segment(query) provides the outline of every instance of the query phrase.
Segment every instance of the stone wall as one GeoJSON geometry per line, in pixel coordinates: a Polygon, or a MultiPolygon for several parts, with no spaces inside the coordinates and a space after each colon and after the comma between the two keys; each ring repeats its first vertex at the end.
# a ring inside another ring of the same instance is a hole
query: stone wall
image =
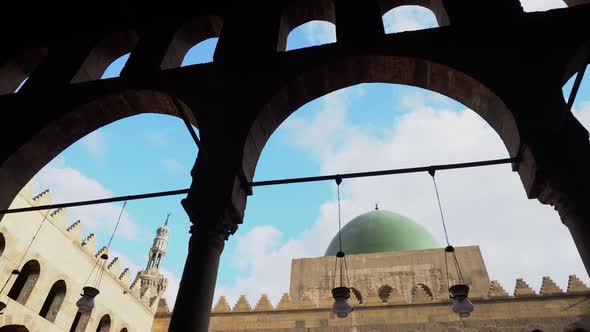
{"type": "MultiPolygon", "coordinates": [[[[43,211],[28,212],[4,215],[0,223],[0,232],[5,241],[5,248],[0,253],[0,282],[4,284],[13,269],[20,269],[27,261],[36,260],[40,266],[39,278],[32,287],[31,294],[22,305],[7,296],[17,277],[11,278],[0,297],[1,301],[8,304],[0,318],[0,326],[15,324],[23,325],[31,331],[69,331],[77,312],[76,302],[79,298],[86,281],[96,262],[96,257],[106,249],[104,247],[97,251],[95,238],[93,234],[83,237],[82,223],[77,221],[68,227],[67,210],[43,211]],[[53,323],[39,315],[50,290],[57,280],[65,280],[66,288],[65,297],[53,323]],[[33,236],[39,227],[46,214],[47,218],[20,266],[18,266],[33,236]]],[[[95,300],[95,305],[85,331],[95,331],[101,318],[107,314],[111,318],[110,331],[118,332],[125,328],[129,331],[141,332],[150,330],[158,301],[141,295],[138,282],[130,283],[129,269],[121,269],[118,257],[110,257],[105,266],[105,271],[100,284],[100,293],[95,300]]],[[[10,209],[39,205],[51,204],[51,193],[47,191],[33,197],[31,182],[14,199],[10,209]]]]}

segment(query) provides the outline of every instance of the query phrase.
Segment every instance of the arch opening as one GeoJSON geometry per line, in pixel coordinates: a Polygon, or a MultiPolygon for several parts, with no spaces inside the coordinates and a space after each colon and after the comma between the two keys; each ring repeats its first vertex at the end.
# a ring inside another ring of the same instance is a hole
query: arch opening
{"type": "Polygon", "coordinates": [[[213,61],[213,56],[223,25],[223,21],[221,17],[213,15],[195,17],[181,27],[176,33],[161,64],[161,69],[169,69],[193,64],[210,62],[213,61]],[[206,54],[198,54],[203,51],[206,54]]]}
{"type": "MultiPolygon", "coordinates": [[[[590,66],[587,66],[577,92],[571,111],[573,115],[583,127],[590,131],[590,66]]],[[[575,80],[579,74],[577,72],[569,78],[567,82],[563,85],[562,90],[565,104],[567,104],[570,99],[575,80]]]]}
{"type": "Polygon", "coordinates": [[[96,332],[109,332],[111,327],[111,320],[110,315],[106,314],[100,319],[100,320],[96,329],[96,332]]]}
{"type": "Polygon", "coordinates": [[[26,80],[45,59],[48,52],[46,48],[36,48],[34,49],[26,49],[18,55],[0,64],[0,95],[18,92],[18,91],[26,80]]]}
{"type": "Polygon", "coordinates": [[[303,24],[293,29],[288,35],[286,43],[286,51],[322,45],[336,42],[336,26],[332,23],[325,21],[315,20],[303,24]]]}
{"type": "Polygon", "coordinates": [[[408,31],[414,31],[438,27],[439,25],[433,11],[425,7],[412,5],[407,5],[394,8],[385,13],[382,17],[384,28],[386,34],[408,31]]]}
{"type": "Polygon", "coordinates": [[[101,77],[101,79],[104,79],[118,77],[120,76],[122,70],[129,59],[131,53],[127,53],[114,60],[113,62],[108,65],[101,77]]]}
{"type": "Polygon", "coordinates": [[[219,38],[217,37],[213,37],[202,41],[190,48],[186,53],[182,61],[181,67],[197,64],[202,64],[212,62],[214,59],[214,55],[217,45],[219,38]]]}
{"type": "Polygon", "coordinates": [[[76,83],[118,76],[120,71],[113,76],[105,75],[107,68],[116,60],[131,52],[135,47],[139,41],[141,36],[137,31],[131,30],[127,30],[114,33],[101,41],[94,47],[81,66],[76,74],[71,81],[71,83],[76,83]]]}
{"type": "Polygon", "coordinates": [[[354,296],[358,301],[361,305],[362,303],[363,305],[364,301],[363,297],[361,293],[357,288],[351,287],[352,292],[354,296]]]}
{"type": "Polygon", "coordinates": [[[24,265],[21,269],[16,280],[15,281],[8,294],[10,298],[24,305],[25,305],[28,299],[31,294],[40,274],[40,263],[36,260],[31,260],[24,264],[24,265]]]}
{"type": "Polygon", "coordinates": [[[40,311],[39,315],[44,318],[51,322],[54,322],[58,314],[66,295],[67,288],[64,280],[58,280],[53,284],[40,311]]]}
{"type": "Polygon", "coordinates": [[[335,26],[336,22],[335,5],[333,0],[290,0],[283,9],[279,31],[279,37],[277,45],[277,51],[291,50],[334,42],[336,41],[336,35],[335,26]]]}

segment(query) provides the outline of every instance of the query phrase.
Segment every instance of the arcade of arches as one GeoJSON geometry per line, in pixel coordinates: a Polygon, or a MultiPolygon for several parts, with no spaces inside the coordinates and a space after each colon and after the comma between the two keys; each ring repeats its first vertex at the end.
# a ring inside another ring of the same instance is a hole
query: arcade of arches
{"type": "MultiPolygon", "coordinates": [[[[101,10],[81,13],[77,29],[56,29],[48,20],[41,6],[31,9],[31,22],[10,37],[28,40],[27,44],[6,42],[1,61],[20,65],[0,72],[4,88],[13,91],[26,76],[30,77],[18,93],[0,96],[0,108],[14,130],[0,132],[0,207],[5,209],[34,174],[71,143],[102,126],[132,115],[153,112],[178,116],[188,112],[191,121],[199,126],[203,148],[191,173],[194,182],[182,204],[193,224],[190,248],[169,330],[174,331],[207,331],[220,255],[225,242],[241,225],[250,187],[245,183],[253,178],[260,153],[270,136],[290,114],[309,101],[333,91],[356,84],[370,82],[398,83],[420,87],[451,97],[477,112],[499,135],[511,157],[519,158],[512,169],[520,175],[526,196],[555,207],[571,234],[587,270],[590,270],[590,208],[586,201],[590,182],[590,144],[587,130],[571,115],[560,91],[565,81],[588,62],[590,41],[587,31],[590,7],[587,0],[566,1],[572,7],[537,13],[525,13],[517,0],[458,0],[402,1],[410,5],[419,3],[434,11],[441,28],[385,35],[382,18],[383,11],[391,9],[393,1],[280,1],[269,3],[238,3],[231,1],[197,3],[178,0],[181,5],[155,9],[137,1],[128,1],[125,6],[104,3],[105,8],[118,8],[106,14],[101,10]],[[282,53],[289,32],[295,27],[318,18],[336,23],[336,43],[282,53]],[[177,68],[192,42],[186,38],[197,35],[199,40],[220,36],[212,63],[177,68]],[[110,62],[128,52],[132,52],[119,78],[98,80],[110,62]]],[[[63,12],[50,21],[72,22],[63,12]]],[[[1,24],[13,24],[9,17],[1,24]]]]}

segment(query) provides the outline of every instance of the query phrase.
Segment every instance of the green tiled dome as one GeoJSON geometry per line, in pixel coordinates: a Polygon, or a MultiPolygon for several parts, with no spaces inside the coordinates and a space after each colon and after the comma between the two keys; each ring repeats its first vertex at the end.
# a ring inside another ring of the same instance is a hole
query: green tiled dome
{"type": "MultiPolygon", "coordinates": [[[[393,212],[382,210],[376,210],[358,216],[352,220],[342,228],[342,249],[347,254],[361,254],[383,252],[408,251],[435,248],[440,248],[441,246],[425,228],[406,217],[393,212]]],[[[338,252],[339,246],[338,234],[336,234],[330,243],[326,251],[325,256],[334,256],[338,252]]]]}

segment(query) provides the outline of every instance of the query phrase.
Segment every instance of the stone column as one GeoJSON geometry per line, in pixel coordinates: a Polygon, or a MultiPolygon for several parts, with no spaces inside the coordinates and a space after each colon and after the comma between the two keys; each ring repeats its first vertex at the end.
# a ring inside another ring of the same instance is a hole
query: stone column
{"type": "Polygon", "coordinates": [[[580,201],[569,199],[561,199],[555,206],[555,208],[558,212],[562,221],[568,228],[580,255],[588,274],[590,275],[590,208],[589,206],[590,202],[588,199],[580,201]]]}
{"type": "Polygon", "coordinates": [[[190,229],[191,237],[189,241],[189,249],[170,324],[169,331],[176,332],[207,332],[209,322],[217,276],[220,257],[226,240],[235,232],[242,221],[246,202],[246,192],[237,177],[236,172],[237,167],[227,166],[236,164],[222,158],[205,157],[200,152],[192,172],[193,181],[187,198],[182,200],[182,204],[193,224],[190,229]]]}
{"type": "Polygon", "coordinates": [[[208,330],[209,321],[212,305],[220,257],[224,247],[224,242],[234,230],[227,225],[213,221],[196,223],[191,227],[191,237],[189,241],[189,250],[184,269],[170,324],[169,331],[174,332],[186,331],[195,332],[208,330]]]}

